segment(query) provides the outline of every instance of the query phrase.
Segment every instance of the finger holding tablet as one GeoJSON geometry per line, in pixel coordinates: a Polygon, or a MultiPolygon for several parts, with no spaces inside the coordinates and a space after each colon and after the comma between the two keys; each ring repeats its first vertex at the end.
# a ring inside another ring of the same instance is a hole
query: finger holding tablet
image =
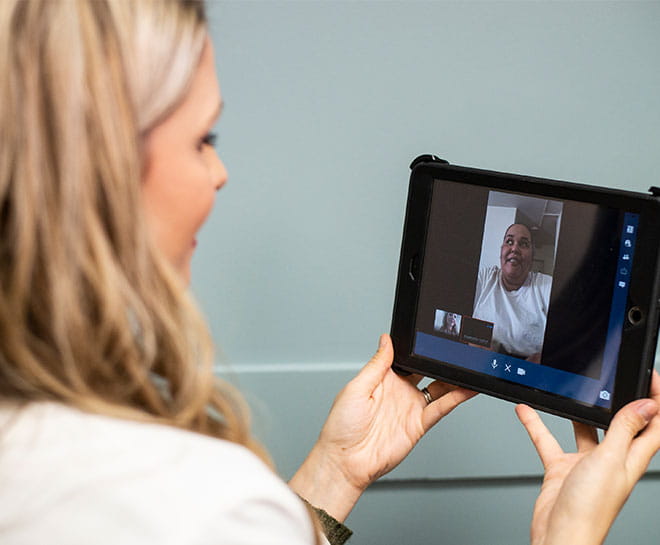
{"type": "Polygon", "coordinates": [[[618,513],[648,466],[651,459],[660,448],[660,377],[654,371],[649,399],[639,399],[628,404],[616,413],[600,446],[595,435],[595,428],[580,424],[575,425],[577,452],[565,452],[533,410],[524,405],[517,406],[516,411],[521,422],[525,427],[543,463],[545,474],[541,492],[535,505],[531,529],[531,544],[542,543],[546,545],[573,542],[585,545],[602,543],[618,513]]]}

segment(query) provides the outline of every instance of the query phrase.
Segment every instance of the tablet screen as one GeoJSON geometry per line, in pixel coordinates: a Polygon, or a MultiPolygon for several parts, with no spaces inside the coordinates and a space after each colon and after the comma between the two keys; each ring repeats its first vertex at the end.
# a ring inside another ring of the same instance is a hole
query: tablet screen
{"type": "Polygon", "coordinates": [[[610,409],[626,309],[629,279],[634,256],[639,216],[624,210],[588,203],[548,198],[444,180],[434,180],[415,324],[413,354],[419,356],[575,400],[586,405],[610,409]]]}

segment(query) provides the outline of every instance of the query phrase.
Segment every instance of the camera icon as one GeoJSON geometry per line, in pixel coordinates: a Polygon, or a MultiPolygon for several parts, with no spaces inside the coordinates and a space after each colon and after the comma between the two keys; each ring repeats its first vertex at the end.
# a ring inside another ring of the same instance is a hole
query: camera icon
{"type": "Polygon", "coordinates": [[[611,395],[610,392],[609,392],[605,390],[601,390],[599,394],[600,399],[605,400],[610,400],[611,395]]]}

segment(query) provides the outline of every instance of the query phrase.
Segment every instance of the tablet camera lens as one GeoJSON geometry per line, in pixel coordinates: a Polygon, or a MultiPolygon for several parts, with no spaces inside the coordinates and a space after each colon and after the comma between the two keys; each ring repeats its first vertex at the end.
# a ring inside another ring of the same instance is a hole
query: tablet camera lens
{"type": "Polygon", "coordinates": [[[638,325],[642,321],[643,317],[643,313],[639,307],[636,306],[629,309],[628,318],[629,322],[633,325],[638,325]]]}

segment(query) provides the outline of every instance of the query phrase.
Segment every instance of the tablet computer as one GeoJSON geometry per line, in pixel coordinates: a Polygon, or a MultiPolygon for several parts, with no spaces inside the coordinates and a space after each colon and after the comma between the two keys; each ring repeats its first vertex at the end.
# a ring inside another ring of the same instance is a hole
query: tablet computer
{"type": "Polygon", "coordinates": [[[650,195],[451,165],[433,155],[418,157],[412,165],[391,331],[395,350],[395,370],[401,373],[418,373],[606,429],[614,413],[625,403],[647,395],[654,362],[660,309],[659,290],[660,204],[655,187],[650,195]]]}

